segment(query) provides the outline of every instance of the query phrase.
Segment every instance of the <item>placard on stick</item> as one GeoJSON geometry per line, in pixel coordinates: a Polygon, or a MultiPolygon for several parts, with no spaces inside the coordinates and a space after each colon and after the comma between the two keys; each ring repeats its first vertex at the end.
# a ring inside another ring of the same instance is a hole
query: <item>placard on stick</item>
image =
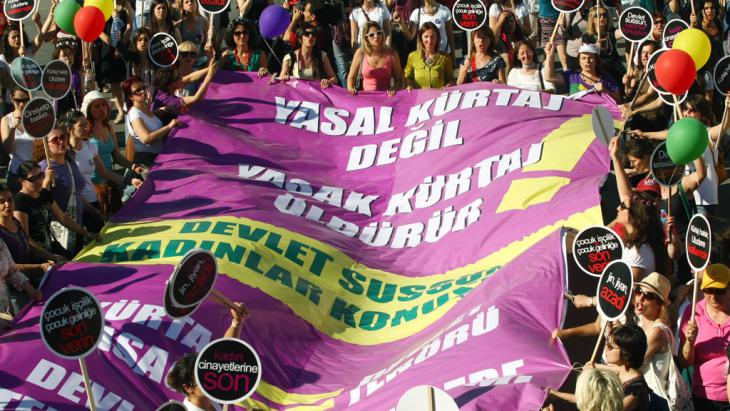
{"type": "Polygon", "coordinates": [[[703,271],[709,263],[711,252],[712,236],[710,224],[706,217],[700,214],[695,214],[689,222],[685,240],[687,257],[690,267],[696,272],[703,271]]]}
{"type": "Polygon", "coordinates": [[[441,411],[458,411],[459,407],[453,398],[446,392],[436,387],[428,385],[422,385],[408,389],[400,398],[396,406],[395,411],[409,411],[418,410],[441,411]]]}
{"type": "Polygon", "coordinates": [[[169,281],[171,294],[170,297],[173,304],[179,308],[190,308],[199,305],[210,293],[214,288],[217,277],[218,270],[216,258],[209,251],[201,249],[193,249],[188,252],[176,267],[169,281]]]}
{"type": "Polygon", "coordinates": [[[4,0],[3,10],[5,15],[8,20],[16,21],[20,21],[25,19],[33,14],[38,6],[38,2],[35,0],[4,0]]]}
{"type": "Polygon", "coordinates": [[[172,292],[169,282],[165,288],[164,303],[163,302],[164,309],[167,315],[172,318],[175,319],[183,318],[191,315],[199,308],[200,304],[187,308],[181,308],[176,306],[172,301],[171,296],[172,292]]]}
{"type": "Polygon", "coordinates": [[[624,261],[614,261],[608,265],[602,274],[598,284],[597,293],[597,309],[601,316],[608,321],[613,321],[621,317],[632,304],[629,300],[633,287],[633,275],[629,266],[624,261]]]}
{"type": "Polygon", "coordinates": [[[100,305],[95,296],[82,288],[70,287],[58,291],[48,299],[41,315],[40,324],[42,339],[47,348],[60,357],[68,359],[79,359],[87,356],[94,351],[100,341],[104,325],[104,316],[100,305]]]}
{"type": "Polygon", "coordinates": [[[718,61],[715,66],[713,70],[713,74],[714,84],[717,91],[722,95],[727,96],[730,92],[730,56],[725,56],[718,61]]]}
{"type": "Polygon", "coordinates": [[[485,24],[487,16],[487,10],[484,4],[481,0],[457,0],[452,7],[452,15],[456,26],[465,31],[473,31],[479,29],[485,24]]]}
{"type": "Polygon", "coordinates": [[[148,55],[151,61],[158,66],[163,67],[169,67],[175,64],[178,58],[179,51],[177,42],[173,36],[165,32],[159,32],[153,36],[150,40],[148,48],[148,55]]]}
{"type": "Polygon", "coordinates": [[[67,63],[61,60],[53,60],[47,64],[42,73],[42,87],[44,92],[53,99],[60,99],[66,96],[70,90],[72,73],[67,63]]]}
{"type": "Polygon", "coordinates": [[[653,28],[653,20],[651,14],[646,10],[640,7],[631,7],[623,11],[619,19],[619,29],[622,35],[627,41],[636,42],[640,42],[650,36],[653,28]]]}
{"type": "Polygon", "coordinates": [[[230,404],[245,400],[254,393],[261,380],[261,364],[258,354],[250,345],[243,341],[233,338],[221,338],[210,343],[200,352],[195,362],[195,381],[203,393],[209,398],[219,403],[230,404]]]}
{"type": "Polygon", "coordinates": [[[35,138],[45,138],[55,125],[55,111],[53,105],[48,99],[41,97],[35,97],[28,102],[23,109],[21,121],[26,133],[35,138]]]}
{"type": "Polygon", "coordinates": [[[600,277],[607,265],[614,261],[620,260],[623,255],[623,243],[620,237],[612,229],[602,226],[593,226],[580,231],[576,236],[573,245],[573,256],[576,263],[582,271],[592,276],[600,277]]]}
{"type": "Polygon", "coordinates": [[[200,8],[204,11],[211,14],[217,14],[223,12],[228,6],[231,0],[198,0],[200,8]]]}
{"type": "Polygon", "coordinates": [[[673,162],[670,158],[666,146],[666,142],[661,142],[655,149],[651,156],[650,165],[651,174],[654,180],[663,186],[674,186],[680,181],[684,174],[684,166],[673,162]]]}
{"type": "Polygon", "coordinates": [[[602,143],[606,146],[608,146],[615,133],[613,118],[608,110],[603,105],[596,105],[592,111],[592,127],[595,134],[602,143]]]}
{"type": "Polygon", "coordinates": [[[671,49],[675,38],[682,31],[690,27],[684,20],[680,19],[674,19],[667,22],[663,30],[662,37],[662,43],[667,49],[671,49]]]}
{"type": "Polygon", "coordinates": [[[10,65],[10,74],[15,83],[22,88],[30,91],[38,89],[42,84],[42,69],[33,59],[26,57],[16,57],[10,65]]]}

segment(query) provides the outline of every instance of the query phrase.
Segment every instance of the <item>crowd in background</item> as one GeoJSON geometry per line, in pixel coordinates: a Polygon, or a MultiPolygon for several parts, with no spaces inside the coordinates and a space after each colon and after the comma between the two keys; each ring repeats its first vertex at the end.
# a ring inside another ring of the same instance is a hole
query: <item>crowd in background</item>
{"type": "MultiPolygon", "coordinates": [[[[727,238],[718,232],[711,266],[699,276],[696,317],[690,320],[693,274],[684,256],[684,238],[690,218],[698,212],[708,217],[712,227],[718,229],[719,186],[726,178],[723,150],[730,103],[714,86],[712,68],[729,51],[730,4],[698,0],[694,12],[688,0],[586,1],[578,11],[561,15],[548,0],[485,0],[488,15],[484,26],[467,33],[454,25],[450,0],[365,0],[361,3],[344,0],[288,0],[281,5],[290,12],[291,22],[280,37],[265,40],[259,33],[259,19],[271,0],[238,0],[214,16],[200,11],[197,0],[119,0],[99,39],[89,44],[57,28],[52,14],[59,3],[52,0],[48,16],[37,13],[24,23],[26,30],[0,16],[0,77],[2,157],[7,166],[6,185],[0,187],[0,279],[0,326],[4,327],[25,297],[40,300],[39,283],[48,269],[71,259],[85,244],[98,239],[102,226],[142,184],[170,132],[181,124],[178,116],[202,100],[218,69],[249,72],[275,83],[295,78],[318,81],[322,88],[343,87],[353,94],[378,91],[391,95],[416,89],[448,87],[473,82],[494,82],[531,90],[565,94],[602,93],[616,100],[629,130],[609,145],[620,203],[615,220],[608,224],[624,239],[624,260],[631,266],[636,284],[632,308],[621,322],[608,325],[603,362],[586,366],[574,394],[550,389],[549,401],[575,402],[580,410],[701,409],[729,410],[727,349],[730,342],[730,304],[727,238]],[[712,54],[679,108],[683,117],[694,117],[707,126],[710,139],[706,152],[686,168],[686,174],[675,187],[662,187],[650,177],[650,157],[657,143],[665,138],[674,118],[672,109],[645,79],[649,57],[663,47],[663,27],[676,18],[704,31],[711,40],[712,54]],[[58,121],[45,141],[27,135],[19,119],[32,94],[13,82],[8,65],[19,56],[34,57],[42,47],[52,49],[52,58],[64,60],[72,69],[71,93],[55,102],[58,121]],[[631,47],[616,27],[619,13],[630,6],[641,6],[653,15],[653,30],[648,39],[631,47]],[[178,41],[179,57],[174,67],[160,68],[148,56],[149,39],[163,31],[178,41]],[[31,23],[37,28],[34,39],[25,32],[31,23]],[[118,138],[114,126],[123,126],[125,138],[118,138]]],[[[599,319],[580,327],[553,331],[553,340],[598,334],[605,328],[599,319]]],[[[595,307],[595,296],[569,296],[577,307],[595,307]]],[[[181,388],[191,381],[176,381],[181,388]]]]}

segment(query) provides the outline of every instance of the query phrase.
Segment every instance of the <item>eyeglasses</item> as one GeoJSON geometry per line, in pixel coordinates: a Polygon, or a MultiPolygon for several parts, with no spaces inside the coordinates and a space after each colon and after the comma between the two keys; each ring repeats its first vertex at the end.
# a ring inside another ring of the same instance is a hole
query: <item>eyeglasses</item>
{"type": "Polygon", "coordinates": [[[44,174],[40,172],[37,174],[36,175],[27,177],[24,179],[32,183],[35,182],[41,181],[44,177],[44,174]]]}
{"type": "Polygon", "coordinates": [[[379,31],[371,32],[366,34],[366,37],[370,39],[377,37],[382,37],[384,33],[383,30],[377,30],[379,31]]]}
{"type": "Polygon", "coordinates": [[[619,209],[622,210],[628,210],[629,207],[622,201],[619,206],[619,209]]]}
{"type": "Polygon", "coordinates": [[[13,98],[12,101],[17,104],[27,103],[30,99],[28,98],[13,98]]]}
{"type": "Polygon", "coordinates": [[[316,33],[313,31],[311,31],[307,30],[302,33],[302,37],[311,37],[315,36],[316,33]]]}
{"type": "Polygon", "coordinates": [[[248,35],[248,31],[246,30],[240,30],[242,31],[237,31],[233,32],[234,37],[239,37],[244,35],[248,35]]]}
{"type": "Polygon", "coordinates": [[[132,91],[133,94],[138,96],[142,96],[147,91],[147,87],[146,85],[132,91]]]}
{"type": "Polygon", "coordinates": [[[49,138],[48,142],[55,145],[59,145],[62,143],[66,143],[66,139],[63,137],[56,136],[56,137],[49,138]]]}
{"type": "Polygon", "coordinates": [[[596,15],[600,18],[603,18],[608,17],[608,14],[606,13],[599,13],[596,15]]]}
{"type": "Polygon", "coordinates": [[[723,295],[727,292],[727,288],[707,288],[702,290],[705,294],[716,295],[723,295]]]}
{"type": "Polygon", "coordinates": [[[655,301],[659,299],[658,295],[652,292],[646,291],[639,287],[637,287],[634,291],[635,294],[637,298],[643,298],[648,301],[655,301]]]}
{"type": "Polygon", "coordinates": [[[197,53],[193,52],[181,52],[180,55],[183,58],[193,58],[197,57],[197,53]]]}
{"type": "Polygon", "coordinates": [[[665,21],[663,20],[655,20],[654,23],[658,25],[659,24],[665,24],[665,21]]]}

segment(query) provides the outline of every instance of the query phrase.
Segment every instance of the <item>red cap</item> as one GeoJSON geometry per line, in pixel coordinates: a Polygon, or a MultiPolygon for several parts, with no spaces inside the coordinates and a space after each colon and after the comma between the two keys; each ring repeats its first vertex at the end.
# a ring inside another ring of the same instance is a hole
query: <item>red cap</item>
{"type": "Polygon", "coordinates": [[[650,192],[654,193],[657,197],[661,197],[661,188],[659,184],[654,179],[650,177],[646,177],[639,182],[636,188],[636,192],[650,192]]]}

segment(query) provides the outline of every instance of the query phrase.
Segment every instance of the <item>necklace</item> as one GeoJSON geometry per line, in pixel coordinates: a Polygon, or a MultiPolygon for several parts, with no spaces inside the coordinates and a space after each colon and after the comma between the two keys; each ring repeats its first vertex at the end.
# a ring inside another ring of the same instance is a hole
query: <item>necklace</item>
{"type": "Polygon", "coordinates": [[[584,80],[589,81],[593,83],[599,82],[599,79],[593,78],[587,75],[582,72],[581,71],[580,75],[584,80]]]}

